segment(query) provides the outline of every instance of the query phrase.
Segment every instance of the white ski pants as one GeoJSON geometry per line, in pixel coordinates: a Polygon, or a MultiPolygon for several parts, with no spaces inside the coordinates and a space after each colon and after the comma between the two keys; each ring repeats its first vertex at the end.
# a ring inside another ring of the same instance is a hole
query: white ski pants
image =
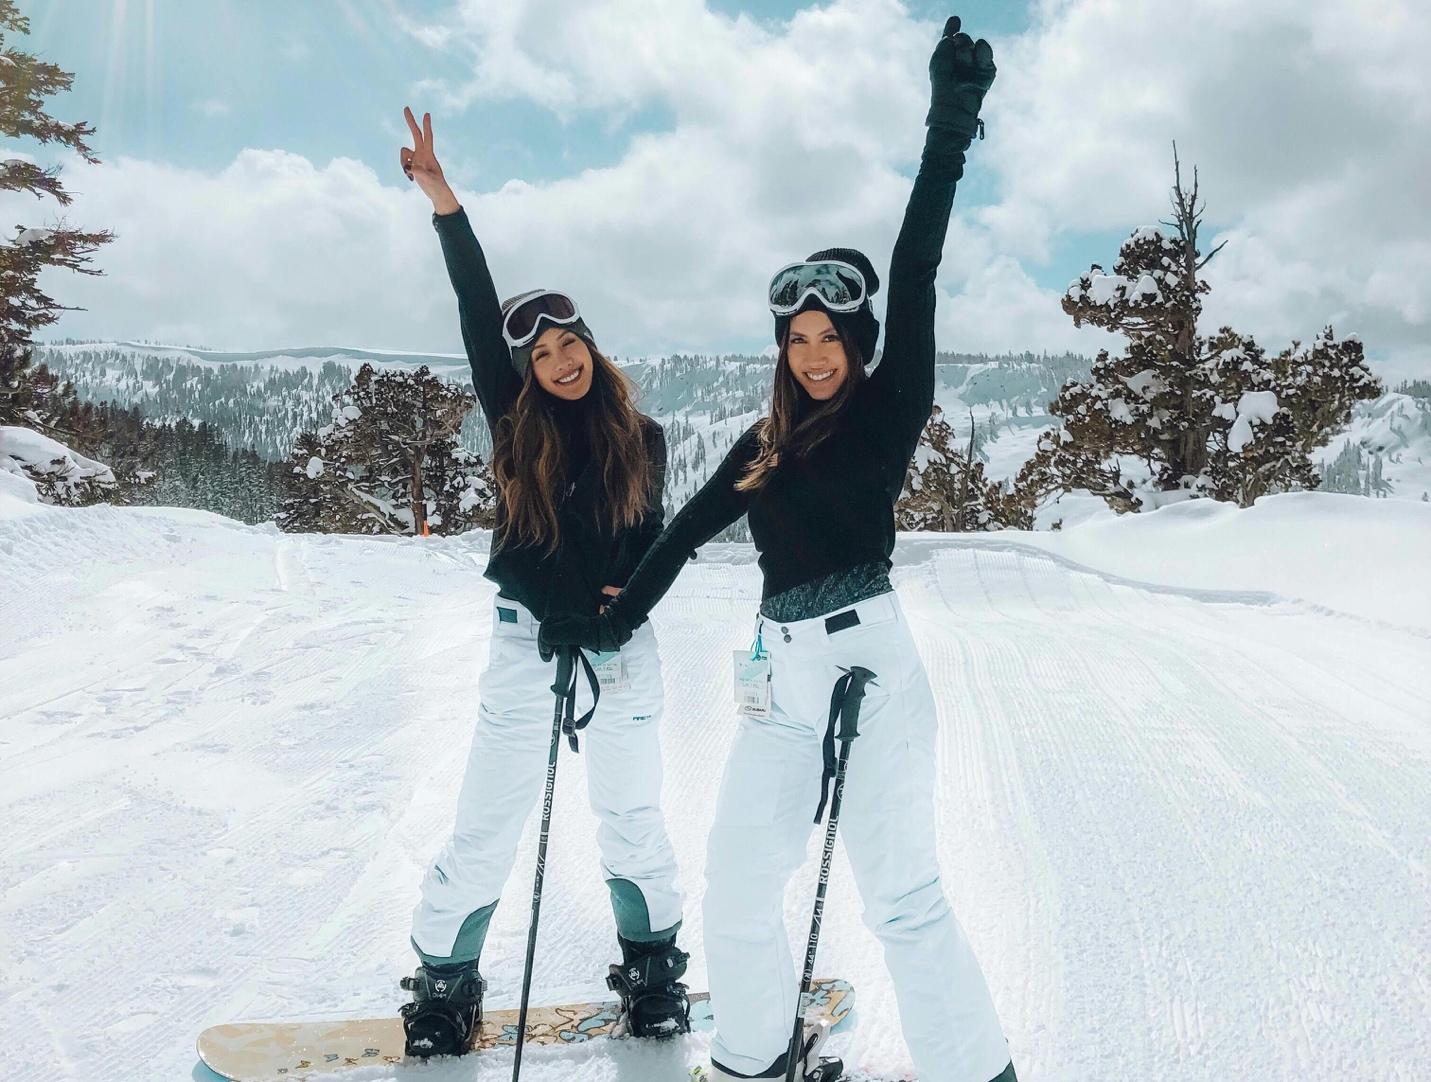
{"type": "MultiPolygon", "coordinates": [[[[787,882],[804,857],[822,787],[823,745],[833,687],[845,666],[862,665],[877,674],[862,703],[858,736],[851,745],[839,828],[864,906],[864,921],[880,941],[893,978],[904,1036],[923,1082],[990,1082],[1009,1065],[1009,1051],[981,969],[943,893],[935,845],[934,809],[936,709],[927,677],[895,595],[890,592],[826,617],[780,624],[762,616],[759,632],[772,661],[772,716],[767,720],[743,716],[723,780],[709,846],[704,910],[705,945],[716,1028],[711,1059],[738,1075],[760,1077],[785,1051],[794,1022],[799,980],[784,927],[783,896],[787,882]],[[854,611],[859,624],[829,631],[851,620],[854,611]]],[[[832,883],[831,891],[851,889],[849,884],[832,883]]]]}
{"type": "MultiPolygon", "coordinates": [[[[421,900],[414,913],[411,938],[419,951],[432,958],[465,960],[479,954],[489,916],[513,867],[523,826],[543,794],[553,720],[555,663],[541,661],[537,645],[538,623],[522,605],[498,595],[494,607],[489,661],[479,683],[480,708],[451,838],[423,878],[421,900]]],[[[646,941],[669,934],[681,920],[682,897],[676,885],[677,867],[660,808],[662,773],[659,734],[663,697],[661,668],[654,632],[648,622],[621,651],[630,681],[627,690],[604,690],[590,725],[579,734],[587,773],[589,801],[599,820],[597,840],[621,935],[646,941]]],[[[591,704],[585,678],[578,674],[578,715],[591,704]]]]}

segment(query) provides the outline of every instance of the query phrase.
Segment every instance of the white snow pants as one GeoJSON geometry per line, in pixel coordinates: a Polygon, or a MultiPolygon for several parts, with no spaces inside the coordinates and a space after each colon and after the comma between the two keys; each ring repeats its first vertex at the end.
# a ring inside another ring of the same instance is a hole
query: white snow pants
{"type": "Polygon", "coordinates": [[[772,661],[772,716],[767,720],[743,716],[723,780],[708,851],[704,938],[716,1030],[711,1059],[732,1073],[760,1078],[785,1051],[794,1022],[798,982],[784,923],[783,896],[788,879],[803,861],[821,791],[823,744],[833,688],[844,666],[861,665],[877,674],[862,703],[858,736],[851,745],[839,829],[864,907],[864,922],[881,942],[895,988],[904,1036],[923,1082],[989,1082],[1006,1069],[1011,1057],[981,969],[943,893],[935,845],[934,807],[936,710],[929,682],[895,595],[891,591],[827,617],[780,624],[762,616],[759,632],[772,661]]]}
{"type": "MultiPolygon", "coordinates": [[[[538,623],[526,608],[498,594],[494,607],[489,661],[479,683],[480,707],[452,836],[423,879],[421,903],[415,908],[411,934],[414,946],[428,958],[465,960],[478,956],[488,921],[514,863],[524,824],[543,793],[553,719],[555,663],[541,661],[537,645],[538,623]]],[[[597,840],[621,936],[643,942],[669,935],[681,921],[682,897],[676,885],[677,867],[661,813],[662,764],[658,740],[663,698],[661,667],[654,632],[648,622],[621,651],[629,677],[627,690],[603,690],[593,720],[579,735],[587,772],[589,801],[599,820],[597,840]]],[[[590,705],[585,678],[578,676],[578,715],[590,705]]]]}

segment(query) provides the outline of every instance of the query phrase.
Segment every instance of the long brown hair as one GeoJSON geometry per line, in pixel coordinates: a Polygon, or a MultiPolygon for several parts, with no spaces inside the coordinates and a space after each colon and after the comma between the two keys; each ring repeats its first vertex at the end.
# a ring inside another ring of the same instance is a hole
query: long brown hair
{"type": "Polygon", "coordinates": [[[843,345],[849,368],[842,385],[831,398],[819,403],[800,420],[796,420],[803,391],[791,370],[788,356],[789,330],[781,343],[775,372],[770,413],[761,423],[759,430],[760,451],[735,486],[736,491],[755,491],[764,486],[785,454],[797,459],[810,454],[831,435],[836,420],[848,408],[865,377],[864,360],[855,341],[840,325],[831,321],[843,345]]]}
{"type": "MultiPolygon", "coordinates": [[[[570,461],[551,407],[551,396],[541,388],[530,365],[515,405],[502,417],[493,433],[493,472],[507,515],[505,532],[520,543],[542,546],[548,553],[555,552],[561,542],[558,506],[582,464],[570,461]]],[[[633,403],[634,389],[628,378],[589,341],[584,339],[593,361],[592,386],[582,401],[588,407],[581,411],[579,424],[585,425],[585,446],[598,461],[604,502],[597,509],[598,525],[609,525],[613,533],[640,522],[646,510],[650,493],[650,468],[640,417],[633,403]]]]}

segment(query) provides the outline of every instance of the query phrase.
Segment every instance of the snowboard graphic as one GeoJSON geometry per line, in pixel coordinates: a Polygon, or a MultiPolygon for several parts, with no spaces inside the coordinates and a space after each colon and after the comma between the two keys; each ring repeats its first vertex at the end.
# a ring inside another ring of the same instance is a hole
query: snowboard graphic
{"type": "MultiPolygon", "coordinates": [[[[196,1046],[201,1061],[220,1077],[243,1082],[275,1079],[319,1079],[348,1069],[404,1063],[404,1031],[396,1010],[391,1018],[296,1022],[235,1023],[212,1027],[201,1032],[196,1046]]],[[[529,1008],[527,1045],[573,1044],[613,1035],[619,1021],[619,1002],[607,1001],[529,1008]]],[[[824,978],[812,984],[808,1017],[824,1017],[834,1027],[848,1018],[854,1007],[854,991],[848,981],[824,978]]],[[[473,1046],[474,1052],[515,1044],[517,1009],[486,1012],[473,1046]]],[[[690,994],[692,1029],[709,1031],[713,1021],[707,992],[690,994]]]]}

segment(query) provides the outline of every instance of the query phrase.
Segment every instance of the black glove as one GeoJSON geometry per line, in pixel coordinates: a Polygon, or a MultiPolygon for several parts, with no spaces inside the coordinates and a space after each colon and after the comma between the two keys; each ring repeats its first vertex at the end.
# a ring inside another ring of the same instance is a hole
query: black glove
{"type": "Polygon", "coordinates": [[[613,652],[632,639],[632,628],[624,621],[608,612],[592,616],[565,614],[550,616],[541,623],[538,639],[540,650],[554,652],[557,648],[573,646],[596,652],[613,652]]]}
{"type": "Polygon", "coordinates": [[[943,36],[936,46],[930,62],[931,105],[926,121],[927,127],[954,135],[967,146],[979,129],[978,114],[984,97],[996,75],[991,46],[984,38],[974,41],[960,30],[960,18],[954,15],[947,21],[943,36]]]}

